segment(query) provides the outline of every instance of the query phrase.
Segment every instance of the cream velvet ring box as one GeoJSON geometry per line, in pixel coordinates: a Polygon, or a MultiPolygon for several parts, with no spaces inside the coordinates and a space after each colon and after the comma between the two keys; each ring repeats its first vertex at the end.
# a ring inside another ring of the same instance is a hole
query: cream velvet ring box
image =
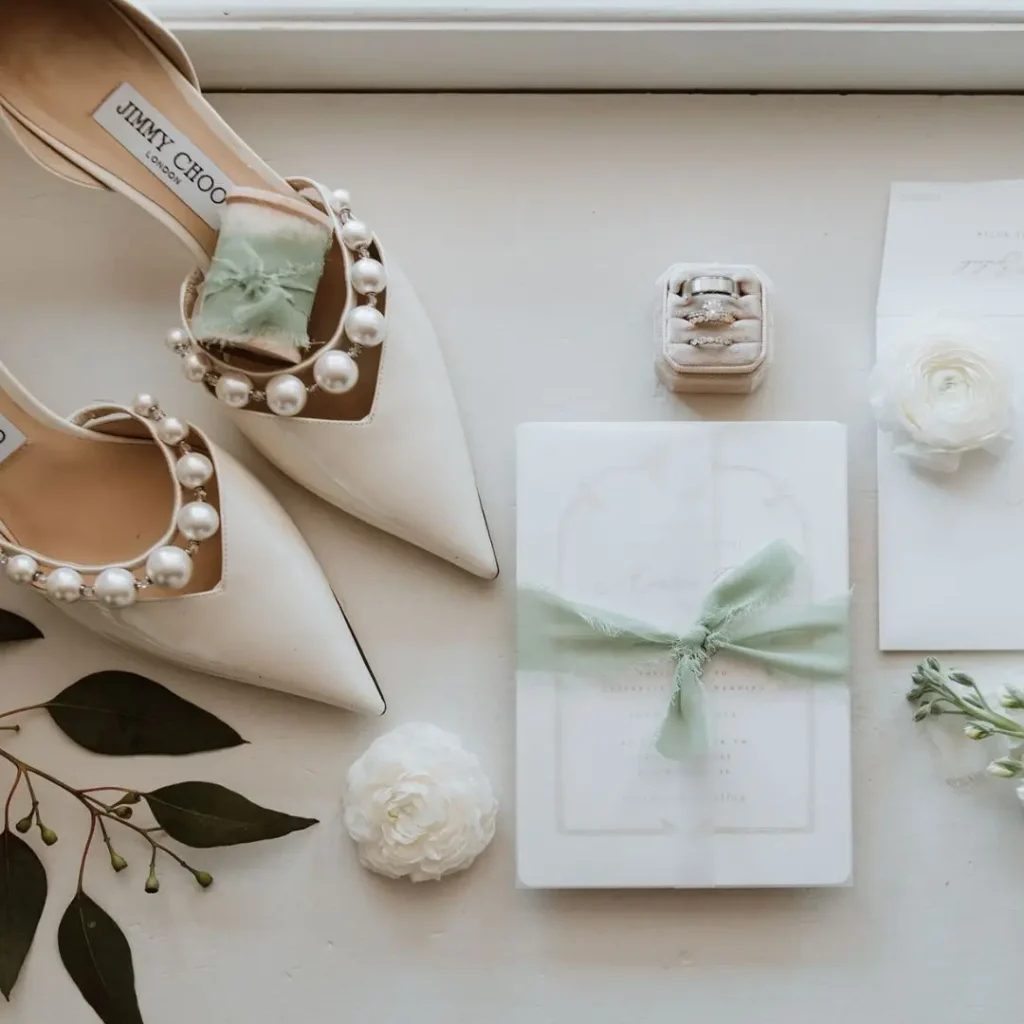
{"type": "Polygon", "coordinates": [[[845,642],[848,588],[846,435],[839,423],[528,424],[518,434],[517,878],[523,887],[552,888],[825,886],[847,884],[851,874],[850,720],[847,666],[818,659],[813,650],[825,633],[845,642]],[[688,735],[670,709],[679,678],[703,704],[704,746],[688,735]],[[588,641],[566,661],[548,661],[552,648],[582,633],[588,641]],[[662,754],[667,724],[684,754],[662,754]],[[814,678],[777,671],[784,658],[814,678]],[[794,567],[793,576],[765,585],[784,566],[794,567]],[[709,594],[729,613],[708,615],[709,594]]]}
{"type": "Polygon", "coordinates": [[[761,270],[752,265],[683,263],[674,265],[659,279],[656,318],[656,369],[659,379],[672,391],[682,393],[749,393],[759,386],[770,364],[773,342],[771,283],[761,270]],[[714,288],[716,279],[729,283],[731,292],[695,294],[690,289],[695,285],[714,288]]]}

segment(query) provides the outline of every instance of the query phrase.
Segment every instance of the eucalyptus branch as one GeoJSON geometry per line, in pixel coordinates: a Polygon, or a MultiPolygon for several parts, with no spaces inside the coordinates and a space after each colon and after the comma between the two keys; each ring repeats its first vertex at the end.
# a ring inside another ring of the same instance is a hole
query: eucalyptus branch
{"type": "MultiPolygon", "coordinates": [[[[37,827],[41,843],[51,847],[59,838],[43,821],[35,783],[40,779],[70,796],[89,814],[89,826],[77,870],[77,888],[57,927],[57,945],[62,963],[83,996],[101,1014],[97,999],[119,1019],[141,1022],[130,943],[120,926],[83,888],[89,855],[101,838],[115,873],[128,869],[128,861],[116,850],[114,823],[144,839],[150,855],[145,892],[156,893],[161,888],[157,872],[161,857],[169,857],[204,889],[212,884],[213,876],[192,866],[165,840],[191,848],[225,847],[279,838],[317,825],[316,820],[264,807],[222,785],[206,781],[183,781],[160,786],[144,792],[120,786],[77,787],[28,763],[0,745],[0,760],[12,764],[15,774],[6,798],[0,851],[0,995],[9,999],[44,914],[48,893],[47,867],[25,835],[37,827]],[[11,827],[12,809],[24,782],[31,804],[27,814],[11,827]],[[155,823],[139,825],[134,821],[135,807],[143,802],[155,823]]],[[[45,712],[65,738],[93,754],[120,757],[143,755],[177,756],[232,749],[247,742],[229,724],[151,679],[131,672],[97,671],[77,679],[48,700],[0,712],[0,736],[21,732],[16,717],[32,711],[45,712]]],[[[43,635],[31,622],[0,608],[0,644],[38,639],[43,635]]]]}
{"type": "MultiPolygon", "coordinates": [[[[155,875],[155,863],[158,852],[166,855],[191,874],[202,888],[208,888],[213,882],[212,875],[189,864],[171,848],[153,838],[153,833],[161,829],[142,827],[129,820],[131,813],[131,805],[120,801],[138,802],[138,793],[126,787],[94,787],[84,790],[77,789],[45,771],[28,764],[0,746],[0,757],[14,765],[20,777],[24,776],[26,780],[35,775],[67,793],[79,802],[90,814],[90,833],[83,855],[82,868],[79,877],[81,883],[85,860],[98,824],[111,857],[111,866],[118,872],[127,867],[127,861],[113,850],[105,821],[115,822],[141,836],[151,847],[151,870],[146,885],[146,892],[156,892],[159,888],[150,888],[155,875]],[[100,791],[118,792],[122,794],[121,800],[114,804],[107,805],[91,794],[100,791]]],[[[32,807],[26,828],[20,828],[23,822],[18,822],[20,832],[31,826],[33,815],[39,824],[41,837],[46,845],[53,845],[57,840],[56,834],[45,826],[39,817],[38,801],[32,792],[32,807]]]]}
{"type": "MultiPolygon", "coordinates": [[[[913,685],[906,698],[916,705],[914,720],[920,722],[931,716],[950,714],[964,716],[967,720],[963,730],[967,738],[978,741],[998,736],[1006,737],[1018,743],[1024,743],[1024,724],[996,709],[984,695],[973,678],[964,672],[945,670],[937,658],[931,656],[918,665],[912,679],[913,685]]],[[[995,777],[1010,778],[1024,774],[1024,761],[1020,756],[1011,755],[994,759],[986,770],[995,777]]],[[[999,694],[999,703],[1003,709],[1024,709],[1024,690],[1014,687],[1003,687],[999,694]]]]}

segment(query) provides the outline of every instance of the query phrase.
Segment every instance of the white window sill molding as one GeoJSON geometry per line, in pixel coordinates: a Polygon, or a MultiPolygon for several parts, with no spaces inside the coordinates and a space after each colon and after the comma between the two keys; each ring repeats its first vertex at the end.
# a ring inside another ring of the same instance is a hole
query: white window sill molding
{"type": "Polygon", "coordinates": [[[682,12],[680,0],[468,0],[459,3],[413,0],[152,0],[150,7],[183,39],[207,88],[223,90],[631,90],[1024,92],[1024,0],[989,0],[983,6],[966,0],[789,0],[691,0],[682,12]]]}

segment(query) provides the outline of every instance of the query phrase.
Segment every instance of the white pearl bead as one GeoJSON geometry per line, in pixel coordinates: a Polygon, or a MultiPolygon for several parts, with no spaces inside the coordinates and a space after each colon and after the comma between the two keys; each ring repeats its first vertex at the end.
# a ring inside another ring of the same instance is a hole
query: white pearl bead
{"type": "Polygon", "coordinates": [[[212,369],[212,364],[208,356],[204,353],[196,351],[190,351],[182,357],[182,371],[186,379],[193,383],[202,383],[206,375],[212,369]]]}
{"type": "Polygon", "coordinates": [[[307,399],[307,392],[305,384],[296,376],[289,374],[282,374],[271,379],[266,388],[266,400],[268,408],[277,415],[288,417],[298,414],[305,407],[307,399]]]}
{"type": "Polygon", "coordinates": [[[45,583],[45,589],[50,598],[56,601],[64,603],[72,603],[80,599],[83,582],[81,575],[75,570],[69,567],[62,567],[54,570],[50,573],[45,583]]]}
{"type": "Polygon", "coordinates": [[[176,445],[185,440],[189,433],[189,429],[186,423],[175,417],[165,416],[156,427],[156,433],[160,441],[167,445],[176,445]]]}
{"type": "Polygon", "coordinates": [[[342,241],[350,250],[358,250],[369,246],[373,240],[373,233],[365,223],[352,217],[344,225],[341,232],[342,241]]]}
{"type": "Polygon", "coordinates": [[[115,608],[122,608],[130,606],[135,602],[137,595],[134,575],[128,570],[121,567],[112,567],[102,571],[96,579],[93,588],[94,595],[99,602],[108,607],[115,608]]]}
{"type": "Polygon", "coordinates": [[[350,194],[347,190],[338,188],[332,191],[332,207],[336,214],[351,208],[351,199],[350,194]]]}
{"type": "Polygon", "coordinates": [[[366,305],[362,305],[351,308],[345,318],[344,327],[346,336],[353,342],[367,348],[379,345],[384,341],[387,331],[385,318],[379,309],[366,305]]]}
{"type": "Polygon", "coordinates": [[[385,290],[387,279],[385,268],[378,260],[367,257],[356,261],[350,272],[350,281],[354,290],[362,295],[377,294],[385,290]]]}
{"type": "Polygon", "coordinates": [[[215,507],[207,502],[195,501],[183,506],[178,514],[177,521],[178,528],[185,537],[193,541],[205,541],[217,533],[219,526],[219,516],[215,507]]]}
{"type": "Polygon", "coordinates": [[[141,393],[134,398],[132,405],[132,410],[135,415],[144,418],[148,418],[154,414],[159,410],[159,404],[157,399],[152,395],[145,393],[141,393]]]}
{"type": "Polygon", "coordinates": [[[313,375],[318,386],[325,392],[332,394],[340,394],[350,391],[357,383],[359,371],[355,360],[345,352],[338,350],[330,350],[319,356],[313,365],[313,375]]]}
{"type": "Polygon", "coordinates": [[[190,338],[188,332],[181,327],[170,329],[165,338],[165,344],[170,351],[179,352],[190,345],[190,338]]]}
{"type": "Polygon", "coordinates": [[[192,559],[187,552],[180,548],[172,546],[163,546],[150,553],[146,563],[146,574],[153,584],[159,587],[171,589],[182,589],[190,582],[193,569],[192,559]]]}
{"type": "Polygon", "coordinates": [[[218,399],[226,405],[232,408],[243,408],[249,403],[253,387],[251,380],[243,374],[231,371],[227,371],[220,376],[215,387],[215,392],[218,399]]]}
{"type": "Polygon", "coordinates": [[[38,562],[32,557],[26,554],[17,554],[10,557],[6,565],[6,575],[12,581],[19,584],[27,584],[32,582],[39,569],[38,562]]]}
{"type": "Polygon", "coordinates": [[[175,465],[175,474],[181,485],[189,489],[195,489],[203,486],[212,477],[214,468],[210,458],[198,452],[189,452],[178,459],[175,465]]]}

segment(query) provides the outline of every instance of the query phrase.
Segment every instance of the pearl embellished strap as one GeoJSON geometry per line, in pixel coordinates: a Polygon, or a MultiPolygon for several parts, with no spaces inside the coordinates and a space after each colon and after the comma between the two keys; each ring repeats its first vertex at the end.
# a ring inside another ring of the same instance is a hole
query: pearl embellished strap
{"type": "Polygon", "coordinates": [[[153,586],[179,591],[188,585],[193,571],[193,558],[201,543],[215,536],[220,528],[219,511],[207,501],[206,487],[215,472],[212,460],[189,443],[193,430],[185,421],[165,414],[154,397],[141,393],[130,408],[113,405],[90,406],[70,418],[76,426],[99,431],[107,421],[141,423],[147,435],[162,449],[175,478],[175,496],[172,522],[163,543],[138,558],[121,564],[90,567],[68,565],[0,538],[0,565],[13,582],[32,586],[56,601],[68,604],[85,598],[116,610],[134,605],[139,592],[153,586]],[[178,534],[186,541],[183,547],[169,542],[178,534]],[[84,575],[93,576],[93,582],[87,585],[84,575]],[[183,501],[184,492],[190,492],[188,501],[183,501]]]}
{"type": "Polygon", "coordinates": [[[294,177],[287,180],[298,191],[316,192],[345,257],[349,292],[345,311],[335,335],[320,347],[316,355],[298,364],[293,371],[274,375],[259,389],[250,375],[238,371],[212,353],[196,338],[191,322],[195,298],[204,279],[200,272],[189,276],[182,291],[182,327],[168,332],[167,345],[182,360],[182,371],[189,381],[210,387],[221,402],[232,408],[239,409],[261,405],[275,415],[290,417],[300,414],[307,404],[309,394],[319,391],[338,396],[354,389],[359,377],[358,357],[364,349],[381,345],[386,335],[386,319],[382,307],[386,302],[387,272],[372,230],[353,216],[347,191],[332,191],[310,178],[294,177]],[[311,370],[311,381],[304,380],[300,374],[311,370]]]}

